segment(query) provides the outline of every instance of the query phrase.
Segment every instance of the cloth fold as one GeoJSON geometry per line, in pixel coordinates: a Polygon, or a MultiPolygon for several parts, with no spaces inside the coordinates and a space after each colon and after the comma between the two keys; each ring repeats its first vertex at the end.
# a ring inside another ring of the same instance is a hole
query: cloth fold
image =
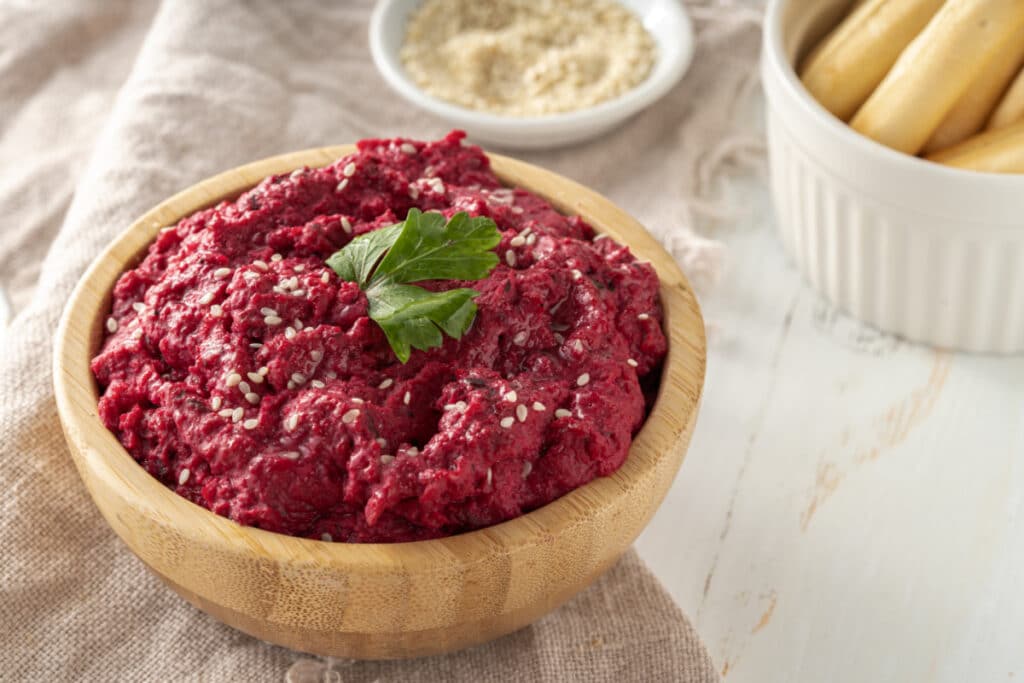
{"type": "MultiPolygon", "coordinates": [[[[535,625],[493,643],[456,654],[407,662],[354,663],[314,658],[253,640],[190,607],[152,576],[105,525],[74,472],[60,433],[51,387],[52,336],[65,300],[91,259],[135,217],[164,198],[214,173],[267,155],[370,137],[399,135],[429,139],[442,135],[448,128],[390,93],[371,65],[365,36],[371,2],[231,2],[227,0],[71,0],[59,3],[0,3],[0,280],[15,313],[9,325],[0,320],[0,435],[0,544],[6,557],[0,568],[0,680],[227,680],[231,679],[380,681],[637,680],[714,682],[718,677],[694,629],[633,551],[593,587],[535,625]]],[[[717,211],[706,195],[723,166],[759,153],[757,135],[737,134],[733,113],[748,91],[757,53],[756,13],[739,2],[692,2],[701,35],[691,73],[666,98],[605,138],[574,148],[521,156],[597,188],[637,216],[677,257],[698,285],[712,282],[721,265],[722,248],[692,231],[700,217],[717,211]]]]}

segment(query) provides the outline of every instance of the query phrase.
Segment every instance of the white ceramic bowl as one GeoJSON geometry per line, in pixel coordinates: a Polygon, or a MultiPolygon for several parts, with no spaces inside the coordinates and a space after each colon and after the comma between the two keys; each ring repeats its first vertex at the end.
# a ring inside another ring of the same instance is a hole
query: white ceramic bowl
{"type": "Polygon", "coordinates": [[[1024,176],[989,174],[949,168],[890,150],[860,135],[827,112],[803,89],[792,64],[837,22],[851,0],[770,0],[766,16],[761,70],[766,96],[772,184],[779,228],[785,247],[806,278],[836,305],[872,325],[913,340],[947,348],[980,352],[1007,353],[1024,351],[1024,176]]]}
{"type": "Polygon", "coordinates": [[[467,132],[475,142],[513,149],[537,149],[564,146],[595,137],[619,125],[666,94],[678,81],[689,66],[694,48],[694,37],[691,23],[679,0],[620,0],[639,17],[656,42],[659,54],[652,72],[644,82],[614,100],[574,112],[537,117],[509,117],[480,112],[449,103],[424,93],[406,73],[399,56],[409,14],[421,4],[421,0],[379,0],[371,18],[369,36],[371,51],[376,66],[390,86],[411,103],[423,108],[467,132]]]}

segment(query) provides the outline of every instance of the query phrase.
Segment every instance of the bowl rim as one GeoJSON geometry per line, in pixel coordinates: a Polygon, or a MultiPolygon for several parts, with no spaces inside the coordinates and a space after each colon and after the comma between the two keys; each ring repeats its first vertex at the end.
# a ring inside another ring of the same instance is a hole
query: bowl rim
{"type": "Polygon", "coordinates": [[[651,73],[644,81],[613,99],[583,109],[541,116],[520,117],[499,115],[475,110],[451,103],[426,93],[405,73],[396,54],[387,50],[384,45],[384,29],[389,21],[396,21],[399,0],[378,0],[371,15],[368,32],[371,55],[376,68],[391,88],[409,102],[420,107],[461,127],[472,128],[481,126],[507,133],[527,134],[592,127],[610,121],[622,120],[646,108],[664,96],[682,78],[692,61],[696,42],[691,20],[682,3],[670,1],[661,3],[684,28],[684,33],[678,37],[681,47],[676,58],[659,74],[657,66],[665,60],[664,50],[659,48],[659,54],[651,73]]]}
{"type": "MultiPolygon", "coordinates": [[[[306,166],[325,166],[356,149],[352,144],[303,150],[253,162],[205,179],[155,206],[119,234],[99,255],[81,277],[66,304],[55,337],[53,364],[54,388],[59,416],[76,465],[99,477],[126,502],[162,526],[172,527],[191,542],[215,543],[233,553],[276,557],[296,566],[332,566],[370,572],[377,568],[407,567],[429,558],[435,566],[449,564],[455,556],[463,565],[485,561],[498,546],[507,553],[552,542],[562,530],[585,521],[585,509],[597,499],[628,495],[680,437],[687,437],[696,418],[704,384],[706,349],[703,321],[693,290],[673,259],[636,220],[597,193],[559,175],[501,155],[487,153],[500,179],[510,185],[526,173],[557,180],[566,192],[548,198],[561,211],[609,210],[627,226],[622,231],[602,225],[603,231],[626,245],[624,231],[639,228],[627,244],[638,256],[649,260],[658,274],[668,348],[657,397],[622,466],[612,475],[598,478],[535,510],[498,524],[452,536],[401,543],[362,543],[328,542],[282,534],[238,524],[180,496],[143,469],[100,422],[96,408],[98,393],[90,366],[107,312],[112,286],[123,270],[143,255],[160,229],[198,210],[237,195],[266,177],[306,166]]],[[[677,454],[676,472],[686,453],[677,454]]]]}
{"type": "Polygon", "coordinates": [[[933,179],[944,181],[952,180],[958,183],[972,183],[974,187],[982,187],[988,190],[1024,191],[1024,175],[987,172],[960,168],[937,163],[912,155],[899,152],[856,132],[848,125],[827,111],[804,87],[797,74],[794,66],[786,56],[783,33],[783,16],[792,0],[769,0],[765,13],[762,52],[764,65],[772,69],[778,78],[780,89],[799,109],[802,116],[816,126],[825,134],[834,136],[844,144],[854,146],[876,162],[893,166],[899,171],[930,174],[933,179]]]}

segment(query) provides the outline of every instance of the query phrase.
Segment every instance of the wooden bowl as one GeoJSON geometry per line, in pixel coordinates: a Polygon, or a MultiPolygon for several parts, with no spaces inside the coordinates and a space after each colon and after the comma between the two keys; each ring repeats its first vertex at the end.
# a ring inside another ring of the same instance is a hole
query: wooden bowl
{"type": "Polygon", "coordinates": [[[637,537],[663,499],[683,459],[695,424],[705,369],[705,340],[701,315],[692,290],[672,259],[636,221],[599,195],[563,177],[512,159],[491,155],[494,170],[504,183],[532,190],[566,213],[579,214],[598,230],[630,245],[637,256],[651,261],[659,275],[669,346],[658,398],[624,465],[613,475],[596,480],[531,513],[491,527],[447,538],[398,544],[352,544],[320,542],[241,526],[180,497],[142,469],[97,418],[98,389],[88,365],[99,345],[113,285],[123,270],[137,263],[160,228],[205,207],[236,196],[269,175],[288,172],[302,166],[324,166],[355,149],[351,145],[296,152],[245,165],[196,184],[146,213],[108,247],[87,271],[71,296],[57,333],[54,363],[55,393],[62,424],[76,466],[95,503],[112,528],[147,566],[189,602],[228,624],[261,639],[310,653],[357,658],[400,658],[441,653],[484,642],[527,625],[571,598],[609,568],[637,537]]]}

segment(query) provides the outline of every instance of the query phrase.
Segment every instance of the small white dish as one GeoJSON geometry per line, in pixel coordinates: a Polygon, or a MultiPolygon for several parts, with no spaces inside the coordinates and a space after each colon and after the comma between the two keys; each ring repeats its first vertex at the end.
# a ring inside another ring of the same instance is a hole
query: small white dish
{"type": "Polygon", "coordinates": [[[376,66],[389,85],[408,101],[446,120],[455,127],[465,130],[475,142],[511,149],[538,149],[564,146],[595,137],[619,125],[663,96],[677,83],[689,66],[694,50],[694,34],[688,15],[679,0],[619,0],[634,12],[655,41],[659,57],[646,81],[617,98],[586,109],[540,117],[508,117],[472,110],[432,97],[421,90],[406,73],[399,56],[408,17],[423,0],[380,0],[372,14],[369,30],[370,49],[376,66]]]}
{"type": "Polygon", "coordinates": [[[770,0],[766,13],[761,69],[766,98],[771,179],[778,227],[784,246],[807,280],[839,307],[870,324],[914,341],[951,349],[989,353],[1024,353],[1024,175],[982,173],[948,167],[889,149],[861,135],[825,110],[802,86],[793,65],[849,8],[851,0],[770,0]]]}

